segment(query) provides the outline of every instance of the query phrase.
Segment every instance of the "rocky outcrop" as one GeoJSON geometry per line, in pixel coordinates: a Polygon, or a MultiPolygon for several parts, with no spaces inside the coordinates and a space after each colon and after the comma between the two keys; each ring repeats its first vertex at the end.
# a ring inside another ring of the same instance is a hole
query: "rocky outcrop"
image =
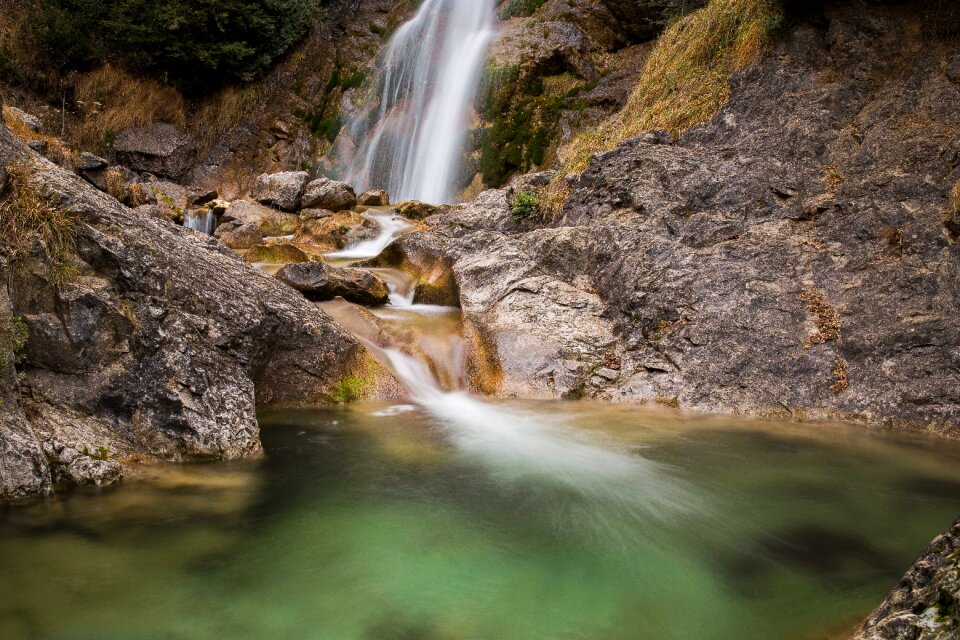
{"type": "Polygon", "coordinates": [[[148,126],[126,130],[117,135],[113,148],[120,163],[136,172],[152,174],[173,179],[179,179],[185,175],[196,159],[197,146],[192,136],[170,124],[160,123],[148,126]]]}
{"type": "Polygon", "coordinates": [[[960,519],[948,531],[933,540],[897,585],[893,588],[884,601],[864,622],[852,640],[952,640],[960,636],[960,519]]]}
{"type": "Polygon", "coordinates": [[[115,464],[125,465],[141,459],[236,458],[260,451],[255,408],[263,405],[312,404],[324,401],[342,376],[369,368],[367,353],[326,315],[270,277],[254,271],[216,240],[147,216],[140,216],[75,176],[28,152],[0,127],[0,166],[28,162],[32,176],[77,222],[74,250],[61,263],[52,263],[44,246],[36,242],[20,250],[17,260],[0,259],[0,307],[5,333],[21,338],[3,340],[0,385],[0,494],[8,500],[49,491],[55,481],[102,483],[115,477],[115,464]]]}
{"type": "Polygon", "coordinates": [[[320,262],[313,262],[284,266],[274,277],[304,294],[308,299],[316,301],[326,301],[341,297],[350,302],[370,306],[384,305],[389,301],[389,291],[384,281],[371,271],[361,268],[336,268],[320,262]]]}
{"type": "Polygon", "coordinates": [[[350,185],[323,177],[310,182],[307,186],[303,198],[303,208],[324,209],[332,211],[350,210],[357,205],[357,197],[353,189],[350,185]]]}
{"type": "MultiPolygon", "coordinates": [[[[303,171],[295,172],[281,172],[270,174],[263,174],[258,177],[251,197],[262,204],[268,205],[288,211],[294,211],[300,208],[308,178],[307,172],[303,171]]],[[[306,202],[303,206],[314,206],[306,202]]]]}
{"type": "MultiPolygon", "coordinates": [[[[911,7],[831,8],[819,22],[798,24],[763,61],[734,78],[730,103],[709,124],[691,130],[675,145],[652,133],[595,157],[589,169],[567,181],[570,197],[554,221],[515,220],[511,202],[521,189],[536,193],[549,178],[534,178],[515,188],[486,193],[473,202],[432,217],[434,251],[452,262],[466,319],[496,345],[505,375],[501,393],[571,395],[571,390],[615,400],[656,401],[713,411],[842,416],[910,427],[960,432],[960,325],[954,310],[960,303],[960,249],[948,225],[950,192],[960,178],[957,167],[960,89],[945,71],[953,53],[949,41],[924,32],[911,7]],[[539,337],[530,348],[511,347],[509,335],[518,326],[539,337]],[[532,347],[542,363],[534,370],[527,365],[532,347]],[[589,325],[567,333],[572,320],[589,325]]],[[[401,249],[415,238],[400,239],[401,249]]]]}
{"type": "Polygon", "coordinates": [[[222,215],[222,221],[227,222],[237,222],[242,225],[253,224],[257,226],[263,236],[274,236],[295,233],[299,227],[300,223],[299,217],[291,213],[281,211],[246,200],[238,200],[229,204],[222,215]]]}

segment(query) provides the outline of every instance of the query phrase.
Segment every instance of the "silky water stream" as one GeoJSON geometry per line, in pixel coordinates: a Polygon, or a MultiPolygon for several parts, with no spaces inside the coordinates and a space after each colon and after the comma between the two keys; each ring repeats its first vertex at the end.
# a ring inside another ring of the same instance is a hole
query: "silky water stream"
{"type": "MultiPolygon", "coordinates": [[[[841,637],[895,582],[922,547],[960,512],[960,447],[955,443],[869,432],[861,426],[789,423],[689,415],[675,411],[585,402],[506,402],[477,397],[464,391],[464,353],[458,309],[413,304],[413,278],[398,271],[383,270],[393,292],[391,305],[369,311],[338,301],[323,306],[360,337],[408,387],[407,400],[261,414],[264,455],[261,460],[149,467],[108,491],[78,490],[50,501],[0,512],[0,638],[64,640],[156,639],[479,640],[803,640],[841,637]]],[[[333,259],[360,259],[380,249],[368,243],[333,259]]],[[[401,225],[402,219],[379,219],[384,228],[401,225]]]]}

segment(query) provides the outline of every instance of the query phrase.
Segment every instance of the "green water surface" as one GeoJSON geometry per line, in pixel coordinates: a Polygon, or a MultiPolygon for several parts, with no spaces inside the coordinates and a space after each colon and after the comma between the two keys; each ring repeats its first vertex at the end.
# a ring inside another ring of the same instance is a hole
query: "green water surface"
{"type": "Polygon", "coordinates": [[[566,450],[545,448],[553,457],[534,473],[509,466],[530,464],[515,451],[475,450],[418,410],[383,415],[383,405],[262,415],[265,456],[253,461],[156,467],[107,491],[79,491],[44,503],[0,511],[0,638],[65,640],[160,639],[477,640],[805,640],[838,637],[882,598],[922,548],[960,513],[960,448],[954,443],[870,433],[861,427],[784,424],[700,418],[581,404],[522,406],[564,426],[564,438],[621,456],[597,471],[561,460],[566,450]]]}

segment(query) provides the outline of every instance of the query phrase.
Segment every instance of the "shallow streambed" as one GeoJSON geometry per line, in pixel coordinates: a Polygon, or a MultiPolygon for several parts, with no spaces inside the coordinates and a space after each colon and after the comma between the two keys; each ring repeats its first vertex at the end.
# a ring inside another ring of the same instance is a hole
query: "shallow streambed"
{"type": "MultiPolygon", "coordinates": [[[[960,512],[960,445],[870,433],[859,427],[785,424],[680,416],[674,413],[574,403],[503,405],[500,416],[522,422],[523,437],[485,438],[457,431],[412,407],[360,404],[344,409],[263,414],[264,458],[258,461],[155,467],[103,494],[83,490],[47,503],[0,512],[0,637],[5,639],[224,638],[355,640],[595,640],[808,640],[848,626],[880,600],[926,543],[960,512]]],[[[496,424],[493,431],[513,430],[512,424],[496,424]]]]}

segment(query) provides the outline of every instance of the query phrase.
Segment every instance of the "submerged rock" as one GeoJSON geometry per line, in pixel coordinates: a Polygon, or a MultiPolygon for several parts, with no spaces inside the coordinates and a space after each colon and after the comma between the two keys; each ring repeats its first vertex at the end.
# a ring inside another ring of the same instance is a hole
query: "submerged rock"
{"type": "Polygon", "coordinates": [[[306,185],[306,190],[303,197],[302,204],[303,208],[310,208],[327,209],[333,211],[349,210],[356,206],[357,202],[356,194],[350,185],[323,177],[313,181],[306,185]]]}
{"type": "Polygon", "coordinates": [[[383,305],[389,301],[389,292],[385,282],[371,271],[361,268],[335,268],[320,262],[313,262],[286,266],[276,274],[276,278],[301,292],[310,300],[325,301],[340,297],[354,303],[371,306],[383,305]]]}
{"type": "Polygon", "coordinates": [[[307,172],[302,171],[282,172],[270,174],[262,174],[257,179],[255,187],[250,196],[262,204],[269,205],[288,211],[294,211],[300,208],[308,178],[307,172]]]}

